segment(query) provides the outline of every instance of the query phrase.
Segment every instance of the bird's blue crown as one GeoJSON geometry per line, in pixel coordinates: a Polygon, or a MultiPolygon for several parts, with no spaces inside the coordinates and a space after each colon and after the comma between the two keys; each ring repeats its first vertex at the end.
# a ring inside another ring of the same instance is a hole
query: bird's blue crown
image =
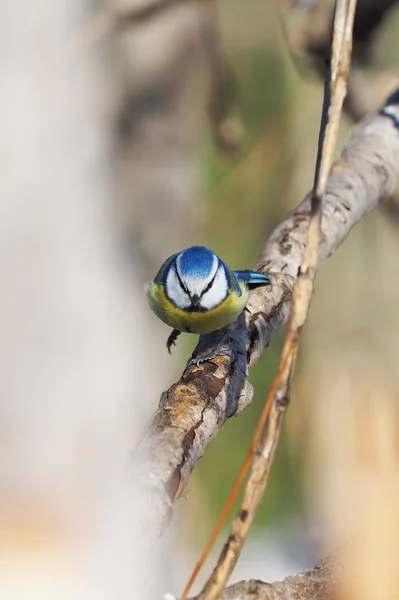
{"type": "Polygon", "coordinates": [[[219,260],[217,256],[209,249],[203,246],[193,246],[186,249],[176,256],[176,262],[180,275],[184,278],[207,278],[212,272],[216,270],[219,260]]]}

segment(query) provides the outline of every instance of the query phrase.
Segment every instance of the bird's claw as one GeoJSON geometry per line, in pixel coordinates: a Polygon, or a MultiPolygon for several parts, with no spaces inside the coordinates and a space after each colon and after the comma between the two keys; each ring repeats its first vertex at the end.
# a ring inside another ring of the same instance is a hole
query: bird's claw
{"type": "Polygon", "coordinates": [[[171,347],[174,345],[176,345],[176,340],[178,336],[179,336],[181,332],[179,330],[175,329],[174,328],[169,336],[166,344],[169,354],[171,354],[171,347]]]}
{"type": "Polygon", "coordinates": [[[215,350],[205,355],[198,357],[192,357],[187,363],[187,368],[194,366],[198,368],[201,364],[205,362],[210,361],[216,357],[219,356],[228,356],[231,354],[226,350],[216,348],[215,350]]]}

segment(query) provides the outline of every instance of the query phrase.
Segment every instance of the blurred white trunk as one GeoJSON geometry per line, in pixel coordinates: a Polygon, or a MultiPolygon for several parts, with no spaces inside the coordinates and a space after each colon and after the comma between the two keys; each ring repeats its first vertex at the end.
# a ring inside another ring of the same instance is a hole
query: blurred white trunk
{"type": "Polygon", "coordinates": [[[107,84],[94,57],[79,55],[74,45],[85,6],[80,0],[15,0],[0,5],[0,146],[1,150],[0,249],[1,292],[0,297],[0,598],[9,600],[26,598],[84,600],[103,598],[131,599],[144,597],[140,582],[148,570],[155,584],[156,565],[148,562],[137,533],[142,513],[135,489],[129,482],[126,456],[142,426],[144,397],[134,389],[137,375],[143,376],[144,336],[135,309],[142,302],[137,291],[129,289],[117,250],[113,232],[107,126],[103,118],[107,84]]]}

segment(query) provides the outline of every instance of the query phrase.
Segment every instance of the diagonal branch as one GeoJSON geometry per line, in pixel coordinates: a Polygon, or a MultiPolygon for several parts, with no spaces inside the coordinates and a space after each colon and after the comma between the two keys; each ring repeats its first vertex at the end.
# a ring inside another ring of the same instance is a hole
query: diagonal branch
{"type": "MultiPolygon", "coordinates": [[[[254,291],[251,295],[245,311],[232,331],[226,349],[229,356],[218,356],[212,361],[185,370],[180,380],[163,393],[159,407],[152,419],[143,443],[144,448],[150,449],[151,459],[145,466],[144,479],[149,488],[153,511],[152,527],[158,532],[164,529],[171,515],[173,501],[181,494],[195,465],[228,417],[236,415],[252,401],[252,388],[247,380],[247,375],[280,327],[286,322],[290,311],[292,289],[304,256],[310,213],[310,195],[273,232],[266,244],[257,265],[259,270],[272,276],[272,286],[254,291]]],[[[373,208],[392,193],[399,180],[399,92],[391,96],[388,108],[360,122],[353,130],[351,138],[341,157],[333,167],[329,176],[322,209],[322,234],[316,270],[334,253],[355,225],[373,208]]],[[[195,355],[200,354],[215,345],[215,334],[201,336],[195,355]]]]}

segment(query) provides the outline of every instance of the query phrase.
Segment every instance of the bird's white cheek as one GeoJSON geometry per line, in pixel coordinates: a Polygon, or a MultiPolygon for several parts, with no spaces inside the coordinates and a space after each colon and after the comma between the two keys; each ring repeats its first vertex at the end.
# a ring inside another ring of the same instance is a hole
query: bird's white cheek
{"type": "Polygon", "coordinates": [[[167,277],[166,284],[166,293],[167,295],[174,305],[181,309],[189,307],[191,303],[189,296],[184,292],[180,285],[176,275],[172,268],[170,270],[167,277]]]}
{"type": "Polygon", "coordinates": [[[219,270],[216,275],[215,280],[212,286],[201,298],[201,304],[204,309],[210,310],[214,308],[223,302],[227,295],[228,291],[227,281],[223,271],[219,270]]]}
{"type": "Polygon", "coordinates": [[[191,301],[189,297],[185,294],[181,288],[173,288],[169,290],[168,295],[170,299],[174,304],[177,308],[183,309],[187,308],[191,305],[191,301]]]}

